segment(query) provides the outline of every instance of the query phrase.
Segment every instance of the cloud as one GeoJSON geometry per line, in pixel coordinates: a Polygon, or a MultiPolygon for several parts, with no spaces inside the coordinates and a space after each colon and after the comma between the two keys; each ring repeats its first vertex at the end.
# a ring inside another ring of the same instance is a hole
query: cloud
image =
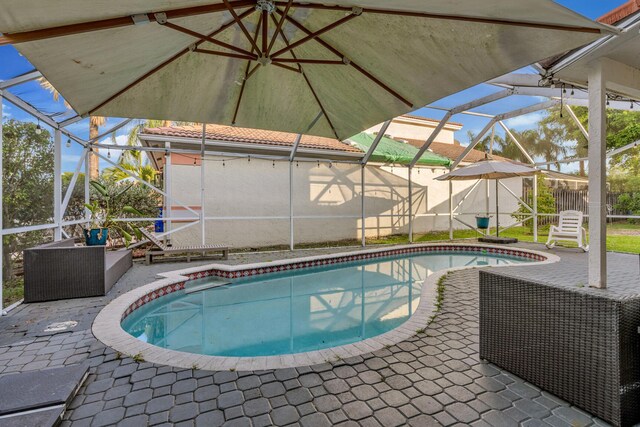
{"type": "Polygon", "coordinates": [[[532,113],[525,115],[516,117],[505,121],[505,122],[510,128],[523,129],[531,128],[538,124],[547,114],[547,113],[543,111],[532,113]]]}
{"type": "MultiPolygon", "coordinates": [[[[115,144],[118,145],[122,146],[127,144],[128,136],[129,135],[117,135],[115,139],[115,144]]],[[[112,136],[107,136],[100,141],[100,144],[113,144],[114,142],[111,137],[112,136]]]]}
{"type": "MultiPolygon", "coordinates": [[[[106,156],[110,155],[110,160],[116,163],[122,154],[123,150],[116,149],[112,149],[100,148],[100,153],[106,156]]],[[[115,139],[115,145],[122,146],[127,145],[128,135],[117,135],[115,139]]],[[[111,136],[107,136],[100,141],[100,144],[114,145],[114,141],[111,136]]],[[[105,162],[105,166],[112,166],[107,164],[105,162]]]]}
{"type": "Polygon", "coordinates": [[[10,111],[12,108],[11,106],[7,104],[3,104],[2,113],[2,118],[5,120],[7,120],[11,118],[12,116],[10,112],[10,111]]]}
{"type": "Polygon", "coordinates": [[[74,164],[78,162],[80,158],[80,155],[78,154],[66,154],[62,155],[62,162],[69,163],[74,163],[74,164]]]}

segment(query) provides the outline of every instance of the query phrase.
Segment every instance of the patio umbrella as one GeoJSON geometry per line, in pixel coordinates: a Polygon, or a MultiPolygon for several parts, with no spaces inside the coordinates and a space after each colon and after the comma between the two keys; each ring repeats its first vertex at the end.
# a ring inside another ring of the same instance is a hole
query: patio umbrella
{"type": "Polygon", "coordinates": [[[538,170],[525,165],[507,161],[485,160],[452,171],[435,179],[440,180],[465,180],[494,179],[496,187],[496,239],[489,239],[492,241],[500,241],[499,234],[499,180],[507,178],[532,176],[538,173],[538,170]]]}
{"type": "Polygon", "coordinates": [[[61,1],[25,0],[3,2],[0,11],[0,45],[13,44],[48,80],[80,115],[92,115],[201,122],[311,134],[344,140],[366,128],[492,78],[593,41],[611,28],[587,19],[549,0],[428,0],[345,0],[341,1],[295,0],[67,0],[61,1]]]}

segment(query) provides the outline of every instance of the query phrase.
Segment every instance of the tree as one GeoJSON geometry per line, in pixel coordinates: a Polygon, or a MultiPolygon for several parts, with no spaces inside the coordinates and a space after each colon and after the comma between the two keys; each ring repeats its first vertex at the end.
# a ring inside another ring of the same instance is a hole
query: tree
{"type": "MultiPolygon", "coordinates": [[[[28,122],[20,122],[12,119],[3,124],[3,207],[3,227],[7,228],[48,223],[52,221],[53,211],[53,179],[54,165],[53,146],[50,133],[45,129],[38,133],[36,124],[28,122]]],[[[14,274],[14,261],[22,249],[42,242],[47,234],[44,230],[33,232],[7,235],[3,237],[4,250],[3,255],[3,280],[10,280],[14,274]]]]}
{"type": "MultiPolygon", "coordinates": [[[[89,140],[91,141],[96,139],[99,135],[99,127],[104,125],[106,122],[106,118],[99,116],[90,116],[89,121],[89,140]]],[[[89,156],[89,169],[90,179],[96,179],[100,176],[99,165],[99,158],[96,153],[99,151],[98,147],[92,147],[93,152],[89,156]]]]}
{"type": "MultiPolygon", "coordinates": [[[[572,142],[573,146],[567,147],[573,150],[572,155],[579,158],[587,157],[588,153],[588,141],[582,133],[577,124],[567,111],[570,107],[583,126],[587,128],[588,109],[585,107],[577,107],[565,106],[561,109],[558,105],[549,109],[548,114],[540,123],[542,127],[554,129],[556,137],[565,142],[572,142]]],[[[586,176],[585,161],[579,161],[579,176],[586,176]]]]}
{"type": "MultiPolygon", "coordinates": [[[[148,163],[141,150],[123,150],[117,164],[122,168],[130,172],[139,178],[147,182],[152,182],[156,179],[157,171],[148,163]]],[[[165,120],[148,120],[139,122],[132,127],[128,135],[127,142],[127,147],[135,147],[140,145],[138,134],[146,127],[161,127],[170,126],[173,122],[165,120]]],[[[105,176],[116,181],[122,180],[130,178],[128,174],[116,167],[111,167],[104,170],[105,176]]]]}
{"type": "MultiPolygon", "coordinates": [[[[99,135],[99,127],[105,125],[107,118],[100,116],[90,116],[89,121],[89,140],[95,140],[99,135]]],[[[94,153],[91,153],[89,157],[89,163],[90,179],[97,179],[100,173],[99,168],[99,157],[97,156],[98,148],[94,147],[93,149],[94,153]]],[[[41,86],[51,92],[54,99],[57,102],[60,98],[60,94],[50,82],[43,77],[38,79],[41,86]]],[[[67,109],[72,109],[71,105],[64,99],[64,104],[67,109]]]]}
{"type": "MultiPolygon", "coordinates": [[[[493,135],[493,154],[524,163],[528,163],[528,159],[512,140],[506,135],[506,139],[500,135],[493,135]]],[[[534,130],[518,131],[514,129],[510,129],[510,131],[527,152],[535,151],[535,147],[538,137],[538,133],[534,130]]],[[[489,134],[479,141],[475,148],[490,154],[492,143],[492,135],[489,134]]],[[[468,135],[470,142],[475,139],[475,134],[469,130],[468,135]]]]}
{"type": "MultiPolygon", "coordinates": [[[[510,129],[510,132],[528,154],[532,157],[535,155],[537,145],[540,137],[536,129],[528,129],[521,131],[514,129],[510,129]]],[[[529,161],[522,151],[512,141],[504,151],[504,156],[525,163],[529,163],[529,161]]]]}
{"type": "MultiPolygon", "coordinates": [[[[556,213],[556,202],[553,194],[550,188],[545,184],[545,178],[543,174],[539,174],[533,179],[537,179],[538,188],[537,203],[537,210],[539,214],[547,214],[556,213]]],[[[525,205],[519,202],[518,210],[511,215],[517,220],[521,220],[526,215],[531,215],[531,213],[525,205]]],[[[530,207],[533,207],[533,193],[532,191],[527,194],[524,200],[530,207]]],[[[529,228],[531,233],[533,230],[533,219],[525,221],[523,225],[529,228]]]]}
{"type": "MultiPolygon", "coordinates": [[[[640,112],[619,110],[609,108],[606,112],[607,116],[607,149],[613,149],[620,148],[636,141],[640,140],[640,112]]],[[[574,141],[575,145],[573,154],[577,157],[586,157],[588,153],[588,141],[581,132],[573,119],[565,112],[560,118],[560,107],[555,107],[549,110],[549,114],[540,124],[555,128],[565,141],[574,141]]],[[[640,149],[635,148],[615,156],[611,160],[611,165],[615,172],[629,173],[633,176],[640,174],[640,149]]],[[[578,119],[584,127],[588,129],[588,109],[584,107],[574,107],[564,106],[563,110],[571,107],[578,119]]],[[[584,162],[580,162],[580,169],[582,175],[585,171],[584,162]]]]}
{"type": "MultiPolygon", "coordinates": [[[[121,168],[125,169],[144,181],[153,182],[157,175],[157,171],[149,163],[141,150],[124,150],[119,159],[118,164],[121,168]]],[[[174,124],[179,125],[194,125],[197,123],[187,122],[174,122],[166,120],[148,120],[138,122],[130,131],[128,135],[127,142],[127,147],[135,147],[140,145],[138,135],[144,128],[161,127],[166,127],[174,124]]],[[[104,174],[112,179],[119,180],[129,179],[130,175],[115,167],[105,168],[104,174]]]]}
{"type": "MultiPolygon", "coordinates": [[[[77,179],[75,186],[71,194],[63,219],[66,221],[72,221],[85,217],[84,196],[84,183],[85,177],[84,173],[79,173],[77,179]]],[[[61,177],[62,185],[62,194],[65,195],[71,183],[73,172],[63,172],[61,177]]]]}

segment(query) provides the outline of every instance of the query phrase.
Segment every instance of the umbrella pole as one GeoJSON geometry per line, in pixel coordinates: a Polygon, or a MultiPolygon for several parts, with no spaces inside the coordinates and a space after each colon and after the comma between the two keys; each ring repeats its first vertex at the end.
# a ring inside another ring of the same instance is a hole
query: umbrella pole
{"type": "Polygon", "coordinates": [[[496,184],[496,196],[495,194],[496,200],[496,237],[499,237],[499,206],[498,193],[499,189],[498,184],[499,186],[499,180],[497,179],[495,180],[496,184]]]}

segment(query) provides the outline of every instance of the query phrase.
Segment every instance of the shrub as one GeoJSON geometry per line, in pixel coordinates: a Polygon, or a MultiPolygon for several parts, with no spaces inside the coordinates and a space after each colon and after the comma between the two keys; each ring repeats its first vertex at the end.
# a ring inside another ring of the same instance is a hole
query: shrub
{"type": "MultiPolygon", "coordinates": [[[[544,176],[540,174],[537,177],[538,190],[537,201],[537,209],[538,213],[551,214],[556,213],[556,202],[552,192],[545,182],[544,176]]],[[[530,215],[531,213],[528,208],[519,201],[519,209],[511,216],[518,220],[522,219],[524,215],[530,215]]],[[[529,206],[533,208],[533,192],[529,192],[524,200],[529,206]]],[[[528,228],[529,232],[533,232],[533,219],[529,219],[523,223],[523,226],[528,228]]]]}
{"type": "MultiPolygon", "coordinates": [[[[618,210],[622,211],[628,215],[640,215],[640,193],[626,193],[620,195],[614,208],[618,210]]],[[[639,220],[635,219],[629,219],[629,222],[634,223],[640,222],[639,220]]]]}

